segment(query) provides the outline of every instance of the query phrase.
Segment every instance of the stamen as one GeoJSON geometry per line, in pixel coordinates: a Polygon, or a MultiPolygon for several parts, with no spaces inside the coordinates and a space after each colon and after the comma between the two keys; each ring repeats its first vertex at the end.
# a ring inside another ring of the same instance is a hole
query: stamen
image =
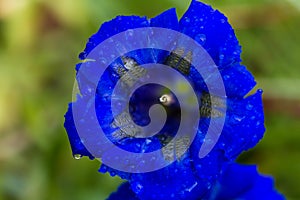
{"type": "Polygon", "coordinates": [[[187,75],[190,73],[190,70],[192,58],[192,53],[190,50],[183,59],[184,52],[184,49],[180,48],[176,49],[172,52],[170,54],[167,58],[165,62],[165,64],[171,67],[179,70],[182,74],[187,75]]]}
{"type": "Polygon", "coordinates": [[[223,108],[225,107],[225,102],[219,97],[211,95],[207,93],[204,93],[201,98],[200,115],[202,117],[207,117],[205,118],[214,117],[214,118],[224,116],[224,113],[222,109],[223,108]]]}
{"type": "Polygon", "coordinates": [[[111,127],[115,128],[119,128],[119,129],[112,133],[112,137],[118,140],[129,137],[134,137],[142,132],[141,128],[135,125],[131,118],[130,114],[127,112],[123,112],[115,117],[114,121],[111,123],[111,127]]]}
{"type": "Polygon", "coordinates": [[[162,95],[159,99],[159,100],[163,105],[168,106],[169,105],[174,101],[172,96],[173,95],[166,94],[162,95]]]}
{"type": "Polygon", "coordinates": [[[190,142],[190,138],[188,137],[181,137],[183,138],[179,138],[173,142],[174,143],[168,145],[163,148],[162,147],[162,152],[164,159],[168,161],[172,161],[174,159],[180,160],[184,153],[188,148],[188,146],[190,142]]]}
{"type": "Polygon", "coordinates": [[[114,128],[125,126],[131,123],[132,123],[132,121],[131,117],[128,112],[122,112],[122,113],[116,116],[115,117],[114,121],[111,123],[111,127],[114,128]]]}
{"type": "Polygon", "coordinates": [[[125,69],[121,66],[120,65],[117,69],[117,72],[121,78],[120,79],[127,87],[131,87],[142,77],[147,73],[146,69],[139,66],[137,62],[133,59],[128,57],[124,57],[120,58],[122,59],[125,69]]]}

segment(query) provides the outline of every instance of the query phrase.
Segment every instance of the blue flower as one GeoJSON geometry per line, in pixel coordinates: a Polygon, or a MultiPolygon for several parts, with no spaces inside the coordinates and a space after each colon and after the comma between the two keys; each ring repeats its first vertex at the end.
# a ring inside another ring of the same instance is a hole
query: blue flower
{"type": "MultiPolygon", "coordinates": [[[[83,61],[75,67],[77,71],[83,68],[89,69],[88,56],[99,44],[112,36],[127,30],[144,27],[160,27],[174,30],[183,33],[197,41],[209,54],[217,66],[224,82],[227,98],[225,103],[227,108],[226,114],[212,106],[222,107],[222,101],[217,97],[208,97],[205,84],[193,66],[183,70],[178,70],[193,83],[199,96],[201,117],[196,137],[187,151],[174,162],[166,167],[156,171],[145,173],[130,173],[116,170],[102,164],[99,170],[102,174],[108,172],[113,176],[117,175],[128,181],[119,187],[117,192],[112,194],[109,199],[204,199],[230,199],[234,198],[257,199],[269,199],[273,197],[283,199],[273,188],[269,178],[265,178],[258,175],[253,167],[243,167],[232,163],[240,153],[255,146],[263,136],[265,131],[261,89],[252,94],[248,93],[257,85],[252,75],[241,63],[241,48],[232,28],[223,14],[207,5],[197,1],[193,0],[189,8],[180,20],[177,19],[175,9],[168,10],[156,17],[149,20],[145,17],[133,16],[119,16],[112,20],[103,24],[97,33],[90,37],[85,49],[78,57],[83,61]],[[218,142],[210,153],[203,158],[199,159],[199,150],[203,142],[211,118],[216,118],[220,115],[225,115],[225,124],[218,142]],[[242,185],[240,177],[245,177],[242,185]],[[236,174],[241,175],[237,179],[236,174]]],[[[91,99],[95,100],[98,120],[106,135],[114,144],[126,150],[137,153],[151,152],[164,146],[176,131],[176,123],[179,117],[172,111],[170,119],[162,132],[150,138],[139,138],[124,136],[111,126],[113,119],[110,106],[112,90],[121,75],[114,70],[114,65],[126,65],[126,62],[135,62],[139,65],[150,63],[162,63],[167,64],[176,59],[170,53],[152,49],[146,49],[130,52],[126,55],[127,61],[122,58],[118,59],[107,68],[100,80],[96,91],[91,91],[87,83],[93,72],[83,80],[82,77],[77,77],[80,93],[76,102],[71,103],[65,117],[65,126],[74,155],[94,157],[88,150],[79,136],[75,125],[72,107],[80,104],[83,110],[95,109],[90,106],[91,99]]],[[[132,101],[131,110],[136,122],[142,124],[147,122],[147,117],[142,114],[150,106],[146,103],[141,107],[137,106],[139,99],[138,93],[132,101]]],[[[82,116],[82,124],[90,116],[82,116]]],[[[155,90],[149,90],[148,94],[155,95],[155,90]]],[[[183,146],[185,141],[179,141],[179,146],[183,146]]],[[[93,132],[93,127],[89,127],[88,131],[93,132]]],[[[105,155],[110,159],[109,150],[105,155]]],[[[167,155],[163,155],[160,159],[166,159],[167,155]]]]}

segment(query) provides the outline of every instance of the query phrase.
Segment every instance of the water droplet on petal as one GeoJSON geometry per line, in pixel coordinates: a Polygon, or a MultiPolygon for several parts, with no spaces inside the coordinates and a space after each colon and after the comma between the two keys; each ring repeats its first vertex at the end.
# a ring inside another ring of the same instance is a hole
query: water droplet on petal
{"type": "Polygon", "coordinates": [[[152,156],[150,161],[152,161],[156,160],[156,157],[152,156]]]}
{"type": "Polygon", "coordinates": [[[203,165],[200,164],[196,165],[196,169],[199,170],[203,169],[202,168],[202,166],[203,165]]]}
{"type": "Polygon", "coordinates": [[[251,104],[247,104],[246,109],[248,110],[252,110],[253,109],[253,105],[251,104]]]}
{"type": "Polygon", "coordinates": [[[126,31],[125,35],[128,37],[134,36],[133,35],[133,31],[134,30],[130,29],[126,31]]]}
{"type": "Polygon", "coordinates": [[[151,143],[153,141],[149,139],[146,139],[145,142],[147,145],[151,143]]]}
{"type": "Polygon", "coordinates": [[[190,187],[185,189],[186,191],[191,192],[198,184],[198,182],[194,182],[194,184],[190,186],[190,187]]]}
{"type": "Polygon", "coordinates": [[[223,60],[225,58],[224,54],[220,54],[219,57],[220,60],[223,60]]]}
{"type": "Polygon", "coordinates": [[[135,183],[132,188],[135,193],[138,194],[142,191],[143,187],[140,183],[135,183]]]}
{"type": "Polygon", "coordinates": [[[198,34],[197,36],[196,34],[195,40],[201,44],[202,45],[204,45],[206,41],[206,35],[204,34],[198,34]]]}
{"type": "Polygon", "coordinates": [[[185,16],[185,20],[184,18],[185,22],[189,23],[190,22],[190,18],[186,17],[185,16]]]}
{"type": "Polygon", "coordinates": [[[137,143],[135,144],[137,148],[140,148],[141,146],[141,144],[139,143],[137,143]]]}
{"type": "Polygon", "coordinates": [[[225,75],[224,74],[223,79],[226,80],[230,79],[230,76],[229,75],[225,75]]]}
{"type": "Polygon", "coordinates": [[[240,122],[245,118],[237,115],[234,115],[234,119],[239,122],[240,122]]]}
{"type": "Polygon", "coordinates": [[[226,144],[222,142],[220,145],[220,146],[224,148],[226,144]]]}
{"type": "Polygon", "coordinates": [[[82,155],[78,154],[74,154],[74,158],[77,160],[81,159],[82,157],[82,155]]]}
{"type": "Polygon", "coordinates": [[[259,93],[263,93],[263,90],[262,89],[258,89],[257,92],[259,93]]]}
{"type": "Polygon", "coordinates": [[[113,178],[116,174],[116,172],[115,171],[111,171],[110,174],[113,178]]]}

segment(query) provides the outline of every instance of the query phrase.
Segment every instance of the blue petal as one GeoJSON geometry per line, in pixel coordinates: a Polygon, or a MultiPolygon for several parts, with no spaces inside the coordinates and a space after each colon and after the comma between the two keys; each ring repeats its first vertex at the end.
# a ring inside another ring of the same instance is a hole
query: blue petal
{"type": "Polygon", "coordinates": [[[241,199],[250,200],[254,199],[261,200],[267,199],[278,200],[284,199],[284,197],[275,190],[274,187],[273,179],[270,177],[263,176],[258,173],[255,165],[250,165],[228,164],[230,165],[226,166],[217,184],[215,185],[210,197],[211,200],[220,200],[241,199]]]}
{"type": "Polygon", "coordinates": [[[72,103],[70,103],[68,109],[67,113],[65,115],[65,121],[64,126],[67,132],[70,143],[72,149],[73,155],[88,156],[92,159],[94,158],[87,149],[86,149],[81,140],[76,129],[76,127],[74,121],[72,109],[72,103]]]}
{"type": "Polygon", "coordinates": [[[225,153],[228,159],[233,159],[237,157],[241,152],[250,148],[254,147],[263,136],[265,131],[264,122],[263,108],[262,99],[262,91],[258,90],[256,93],[246,98],[241,100],[233,99],[228,99],[227,108],[227,114],[225,124],[219,141],[218,142],[221,148],[225,150],[225,153]]]}
{"type": "Polygon", "coordinates": [[[155,27],[159,27],[166,28],[170,29],[177,30],[179,29],[179,25],[175,8],[172,8],[151,19],[150,22],[150,26],[155,27]]]}
{"type": "Polygon", "coordinates": [[[183,16],[180,21],[180,28],[182,32],[189,36],[193,38],[203,46],[208,52],[219,67],[222,68],[226,67],[234,63],[238,63],[241,61],[240,56],[241,52],[241,48],[235,35],[234,31],[223,14],[207,5],[197,1],[193,0],[189,8],[183,16]]]}
{"type": "Polygon", "coordinates": [[[124,182],[126,183],[121,184],[116,192],[112,193],[108,198],[107,200],[122,200],[120,199],[125,200],[139,200],[133,192],[130,187],[130,184],[128,182],[124,182]]]}
{"type": "Polygon", "coordinates": [[[145,27],[149,27],[149,23],[146,17],[132,16],[119,16],[114,19],[108,22],[103,23],[99,31],[90,37],[85,49],[79,56],[80,60],[84,60],[91,51],[98,45],[105,40],[109,38],[114,35],[127,30],[130,29],[145,27]]]}
{"type": "Polygon", "coordinates": [[[251,91],[256,84],[254,78],[250,72],[244,66],[237,64],[229,68],[227,68],[220,70],[223,79],[227,97],[230,98],[241,98],[243,97],[251,91]]]}
{"type": "Polygon", "coordinates": [[[164,168],[157,171],[144,174],[133,174],[130,182],[132,190],[136,193],[139,198],[145,200],[150,200],[154,199],[158,200],[173,199],[184,199],[195,200],[202,196],[207,191],[209,183],[197,178],[195,171],[192,167],[192,164],[189,157],[180,161],[176,161],[172,164],[164,168]]]}

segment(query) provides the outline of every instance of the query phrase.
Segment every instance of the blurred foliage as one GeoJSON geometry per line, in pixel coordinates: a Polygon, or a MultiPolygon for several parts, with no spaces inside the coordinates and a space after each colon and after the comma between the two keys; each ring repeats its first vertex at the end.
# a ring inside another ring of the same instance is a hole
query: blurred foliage
{"type": "MultiPolygon", "coordinates": [[[[66,134],[63,127],[63,116],[71,99],[74,76],[74,65],[78,62],[77,55],[83,49],[88,37],[98,29],[100,24],[119,15],[140,15],[152,17],[169,8],[176,6],[179,18],[189,5],[189,1],[175,0],[154,0],[150,1],[132,0],[88,0],[84,1],[64,0],[0,0],[0,160],[0,200],[29,199],[62,199],[67,200],[92,199],[104,199],[122,180],[98,173],[99,162],[86,159],[77,160],[73,159],[66,134]]],[[[298,0],[231,0],[213,1],[205,0],[226,14],[234,27],[243,47],[243,62],[256,76],[260,87],[266,89],[264,94],[267,133],[265,137],[257,147],[241,156],[240,161],[246,163],[257,163],[261,172],[274,175],[277,187],[290,199],[299,199],[300,169],[300,89],[300,59],[299,55],[300,49],[300,6],[298,0]]]]}

